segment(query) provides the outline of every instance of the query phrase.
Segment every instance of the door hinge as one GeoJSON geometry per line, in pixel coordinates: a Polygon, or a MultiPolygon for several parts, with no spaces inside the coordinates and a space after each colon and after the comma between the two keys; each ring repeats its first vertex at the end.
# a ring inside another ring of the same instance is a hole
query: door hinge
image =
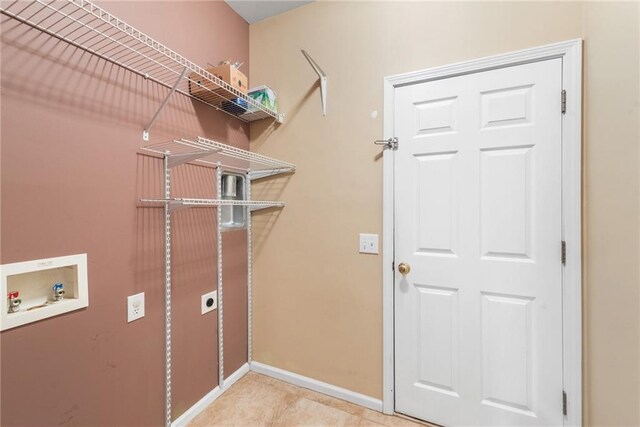
{"type": "Polygon", "coordinates": [[[563,265],[566,265],[566,241],[563,240],[561,243],[561,261],[563,265]]]}
{"type": "Polygon", "coordinates": [[[564,114],[566,113],[566,97],[567,95],[566,90],[563,89],[561,93],[561,113],[564,114]]]}
{"type": "Polygon", "coordinates": [[[563,389],[562,396],[562,403],[563,415],[567,416],[567,395],[565,391],[563,389]]]}

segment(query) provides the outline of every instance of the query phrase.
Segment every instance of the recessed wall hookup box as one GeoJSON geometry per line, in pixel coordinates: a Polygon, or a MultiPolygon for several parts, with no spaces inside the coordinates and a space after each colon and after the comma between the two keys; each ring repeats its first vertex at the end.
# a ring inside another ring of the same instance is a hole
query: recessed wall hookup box
{"type": "MultiPolygon", "coordinates": [[[[222,172],[221,188],[219,190],[221,195],[220,199],[231,200],[246,200],[246,186],[245,175],[234,173],[222,172]]],[[[220,206],[221,212],[221,227],[223,231],[228,230],[246,228],[246,220],[247,210],[246,206],[220,206]]]]}
{"type": "Polygon", "coordinates": [[[47,318],[83,308],[88,306],[87,254],[83,254],[74,255],[0,265],[0,285],[2,293],[0,300],[0,330],[5,330],[47,318]]]}

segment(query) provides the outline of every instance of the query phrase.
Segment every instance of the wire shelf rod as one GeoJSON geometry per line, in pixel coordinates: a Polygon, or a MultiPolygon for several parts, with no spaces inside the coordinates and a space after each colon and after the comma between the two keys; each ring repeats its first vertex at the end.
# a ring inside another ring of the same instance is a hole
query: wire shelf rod
{"type": "MultiPolygon", "coordinates": [[[[104,60],[111,62],[121,67],[126,69],[131,72],[146,78],[153,81],[158,84],[168,88],[172,88],[169,84],[162,81],[158,80],[151,76],[146,76],[139,71],[127,65],[128,64],[121,63],[103,55],[96,51],[94,51],[71,40],[65,38],[46,29],[36,28],[38,29],[46,34],[59,39],[77,48],[99,57],[104,60]]],[[[22,20],[22,18],[10,16],[14,19],[20,22],[33,27],[31,23],[22,20]]],[[[4,11],[0,10],[0,12],[5,13],[4,11]]],[[[177,91],[183,93],[183,92],[179,90],[177,91]]],[[[211,107],[218,108],[213,106],[211,107]]]]}
{"type": "Polygon", "coordinates": [[[224,154],[238,158],[245,156],[249,160],[267,165],[269,164],[285,168],[295,169],[295,165],[259,154],[254,152],[247,151],[242,149],[224,144],[211,140],[202,137],[198,137],[198,142],[202,144],[209,144],[224,149],[224,154]]]}
{"type": "MultiPolygon", "coordinates": [[[[56,14],[56,13],[57,12],[53,11],[51,13],[40,20],[41,21],[36,22],[36,25],[40,25],[40,24],[56,14]]],[[[33,13],[33,14],[26,18],[26,19],[30,20],[31,19],[36,15],[38,14],[38,11],[37,11],[33,13]]],[[[53,3],[56,0],[52,0],[49,4],[49,5],[53,3]]],[[[59,21],[56,22],[59,22],[65,18],[63,17],[61,17],[59,21]]]]}
{"type": "MultiPolygon", "coordinates": [[[[17,13],[20,14],[21,14],[27,9],[31,6],[31,3],[26,2],[27,6],[26,6],[21,10],[17,13]]],[[[18,0],[14,1],[11,5],[12,6],[17,3],[18,3],[18,0]]]]}
{"type": "MultiPolygon", "coordinates": [[[[184,138],[179,141],[205,147],[213,147],[222,149],[226,155],[231,155],[240,157],[244,157],[251,160],[259,161],[263,163],[272,163],[280,165],[287,163],[275,159],[225,144],[202,137],[197,137],[197,141],[192,141],[184,138]]],[[[287,165],[289,165],[293,167],[292,163],[287,165]]]]}
{"type": "Polygon", "coordinates": [[[75,47],[106,60],[170,89],[175,80],[186,67],[188,71],[180,80],[179,85],[175,91],[199,101],[215,109],[245,122],[271,117],[281,123],[283,115],[269,109],[237,89],[138,30],[87,0],[34,0],[25,4],[17,0],[0,6],[0,13],[68,43],[75,47]],[[243,100],[228,105],[237,99],[243,100]]]}
{"type": "MultiPolygon", "coordinates": [[[[151,58],[140,51],[136,51],[131,47],[115,39],[114,36],[107,35],[106,33],[102,33],[102,36],[106,39],[113,42],[117,45],[122,46],[132,51],[136,52],[144,58],[156,63],[170,70],[179,75],[176,70],[172,70],[168,66],[157,61],[151,58]]],[[[95,31],[98,31],[88,26],[88,24],[82,22],[77,19],[70,16],[70,14],[65,14],[61,13],[67,18],[76,23],[80,25],[85,27],[91,28],[95,31]]],[[[36,2],[41,4],[48,8],[52,8],[48,5],[46,5],[40,0],[35,0],[36,2]]],[[[105,53],[101,52],[105,56],[109,57],[108,52],[114,49],[112,48],[105,53]]],[[[62,28],[62,30],[72,24],[70,22],[68,25],[62,28]]],[[[69,34],[66,35],[69,37],[69,34]]],[[[70,0],[68,1],[74,1],[70,0]]]]}
{"type": "Polygon", "coordinates": [[[158,207],[168,206],[168,208],[171,213],[184,208],[198,207],[205,208],[216,208],[219,206],[242,206],[246,207],[251,211],[269,208],[280,208],[285,206],[285,202],[273,201],[236,200],[216,199],[204,199],[182,198],[171,198],[169,199],[140,199],[141,204],[149,204],[158,207]]]}
{"type": "MultiPolygon", "coordinates": [[[[260,156],[254,156],[250,154],[241,153],[230,151],[226,151],[226,148],[223,148],[220,154],[237,160],[243,161],[260,165],[269,169],[274,169],[291,170],[296,169],[294,165],[277,160],[269,158],[265,158],[260,156]]],[[[257,169],[255,168],[247,167],[247,170],[257,169]]]]}
{"type": "Polygon", "coordinates": [[[253,174],[253,177],[262,177],[295,171],[295,165],[287,162],[282,161],[235,147],[201,137],[192,139],[185,138],[151,144],[143,147],[141,149],[170,158],[172,167],[190,161],[197,161],[216,166],[221,161],[223,169],[232,169],[253,174]],[[229,159],[226,163],[223,159],[229,159]]]}

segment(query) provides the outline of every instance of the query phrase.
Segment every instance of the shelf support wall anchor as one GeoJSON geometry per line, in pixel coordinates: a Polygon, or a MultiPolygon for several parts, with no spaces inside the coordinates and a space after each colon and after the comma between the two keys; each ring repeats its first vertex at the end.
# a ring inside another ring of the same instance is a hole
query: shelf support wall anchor
{"type": "Polygon", "coordinates": [[[323,117],[326,116],[327,102],[327,77],[324,71],[320,67],[306,51],[303,48],[301,51],[310,64],[318,76],[320,80],[322,111],[323,117]]]}
{"type": "Polygon", "coordinates": [[[143,131],[143,141],[149,141],[149,133],[152,126],[153,126],[159,115],[168,102],[170,98],[176,90],[180,82],[184,77],[188,68],[185,66],[182,72],[158,108],[148,124],[143,131]]]}

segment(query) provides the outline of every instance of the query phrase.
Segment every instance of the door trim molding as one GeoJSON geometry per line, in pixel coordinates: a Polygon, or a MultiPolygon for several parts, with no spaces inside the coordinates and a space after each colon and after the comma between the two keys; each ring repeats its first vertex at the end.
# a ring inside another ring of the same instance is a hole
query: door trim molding
{"type": "MultiPolygon", "coordinates": [[[[580,426],[582,422],[582,240],[581,210],[582,154],[581,140],[582,112],[582,38],[518,51],[384,78],[384,140],[395,136],[394,122],[395,88],[462,75],[562,57],[562,77],[563,87],[567,92],[566,112],[562,119],[562,227],[563,239],[567,242],[566,263],[563,269],[563,377],[564,389],[568,397],[568,410],[564,420],[565,425],[580,426]]],[[[383,155],[383,391],[383,413],[392,414],[395,408],[394,369],[394,273],[392,266],[394,259],[394,151],[386,149],[383,155]]]]}

